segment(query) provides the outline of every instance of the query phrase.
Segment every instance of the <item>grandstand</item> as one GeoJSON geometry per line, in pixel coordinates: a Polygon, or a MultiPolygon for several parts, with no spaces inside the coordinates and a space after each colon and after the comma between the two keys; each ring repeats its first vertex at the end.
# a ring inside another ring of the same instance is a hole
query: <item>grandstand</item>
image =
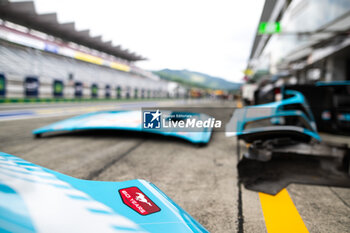
{"type": "Polygon", "coordinates": [[[73,23],[58,24],[56,14],[37,15],[33,2],[18,2],[0,1],[0,96],[10,98],[21,98],[25,97],[46,98],[56,97],[73,98],[142,98],[173,97],[184,97],[186,90],[178,85],[174,88],[174,84],[161,80],[155,75],[136,66],[135,62],[146,59],[145,58],[119,46],[113,46],[111,42],[103,42],[100,37],[91,37],[88,30],[77,31],[73,23]]]}

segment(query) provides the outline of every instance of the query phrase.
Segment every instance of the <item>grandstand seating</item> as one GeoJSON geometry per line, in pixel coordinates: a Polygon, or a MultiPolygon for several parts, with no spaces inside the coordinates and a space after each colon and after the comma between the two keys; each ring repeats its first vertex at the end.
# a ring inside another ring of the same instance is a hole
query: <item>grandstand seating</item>
{"type": "MultiPolygon", "coordinates": [[[[63,81],[64,85],[68,87],[72,81],[79,81],[83,83],[84,89],[84,97],[91,97],[90,89],[92,84],[97,83],[99,90],[99,97],[104,99],[106,85],[110,85],[111,89],[111,97],[116,97],[116,89],[119,85],[122,90],[122,97],[126,96],[126,90],[128,86],[131,92],[129,97],[141,97],[141,92],[137,91],[137,96],[133,92],[140,89],[151,90],[151,93],[157,93],[161,92],[158,97],[165,97],[167,94],[167,83],[162,81],[157,80],[147,79],[129,72],[124,72],[106,67],[93,64],[51,53],[46,52],[31,48],[12,44],[1,40],[0,47],[0,73],[4,73],[9,80],[9,85],[16,85],[16,78],[24,81],[24,77],[31,76],[39,77],[40,83],[40,89],[47,89],[43,91],[39,90],[40,96],[47,97],[52,96],[52,85],[55,79],[63,81]]],[[[72,97],[72,91],[65,91],[65,97],[72,97]]],[[[18,89],[13,87],[9,89],[8,95],[11,96],[11,90],[18,89]]],[[[12,96],[21,96],[18,92],[12,96]]]]}

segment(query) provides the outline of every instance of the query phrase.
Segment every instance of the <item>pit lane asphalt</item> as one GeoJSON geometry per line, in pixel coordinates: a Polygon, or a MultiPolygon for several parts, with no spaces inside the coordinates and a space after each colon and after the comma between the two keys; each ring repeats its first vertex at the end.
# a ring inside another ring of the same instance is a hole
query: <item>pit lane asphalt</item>
{"type": "MultiPolygon", "coordinates": [[[[242,188],[240,201],[236,167],[237,162],[235,140],[231,138],[226,138],[223,132],[214,132],[208,146],[200,147],[177,139],[158,136],[140,135],[136,133],[116,132],[88,132],[58,135],[36,139],[30,134],[33,129],[67,118],[66,116],[16,120],[0,122],[0,151],[12,154],[34,163],[77,178],[110,181],[122,181],[141,178],[152,182],[190,214],[211,232],[266,232],[265,225],[258,194],[242,188]]],[[[296,185],[292,184],[287,188],[305,224],[310,232],[350,232],[350,193],[349,189],[322,187],[318,186],[296,185]]],[[[227,107],[227,111],[220,110],[223,118],[228,120],[235,104],[231,102],[222,103],[217,102],[210,104],[196,104],[197,106],[216,107],[227,107]]]]}
{"type": "MultiPolygon", "coordinates": [[[[237,191],[234,150],[234,144],[220,132],[213,134],[209,145],[202,147],[174,138],[170,138],[159,136],[141,135],[137,133],[115,132],[87,132],[52,136],[35,139],[30,132],[34,129],[68,117],[66,116],[6,121],[0,122],[0,150],[17,156],[29,161],[48,168],[77,178],[110,181],[122,181],[141,178],[152,182],[208,229],[213,232],[235,232],[237,215],[237,191]]],[[[222,106],[230,107],[224,114],[228,121],[234,105],[232,102],[224,104],[216,103],[209,105],[204,105],[213,107],[222,106]]],[[[30,107],[35,109],[35,105],[30,107]]]]}

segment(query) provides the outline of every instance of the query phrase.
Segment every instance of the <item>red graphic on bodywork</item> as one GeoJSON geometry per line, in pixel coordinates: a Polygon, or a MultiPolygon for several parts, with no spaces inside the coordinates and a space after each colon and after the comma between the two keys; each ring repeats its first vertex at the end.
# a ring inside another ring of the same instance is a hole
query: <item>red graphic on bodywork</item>
{"type": "Polygon", "coordinates": [[[130,187],[128,188],[121,189],[120,188],[119,193],[123,201],[123,203],[131,208],[135,211],[142,215],[147,215],[160,211],[160,208],[137,187],[130,187]]]}

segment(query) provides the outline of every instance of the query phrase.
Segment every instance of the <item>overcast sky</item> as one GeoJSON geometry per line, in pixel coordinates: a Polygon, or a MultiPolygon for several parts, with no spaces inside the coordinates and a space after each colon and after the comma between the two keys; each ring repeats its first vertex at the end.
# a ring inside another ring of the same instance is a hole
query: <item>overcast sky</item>
{"type": "Polygon", "coordinates": [[[93,36],[102,35],[105,41],[112,40],[114,45],[119,45],[148,58],[149,60],[136,63],[141,67],[150,70],[167,68],[174,69],[187,69],[221,77],[231,81],[240,81],[243,76],[242,72],[245,68],[263,5],[264,0],[171,0],[59,0],[35,0],[36,8],[38,13],[56,12],[60,23],[74,21],[78,30],[90,29],[93,36]]]}

